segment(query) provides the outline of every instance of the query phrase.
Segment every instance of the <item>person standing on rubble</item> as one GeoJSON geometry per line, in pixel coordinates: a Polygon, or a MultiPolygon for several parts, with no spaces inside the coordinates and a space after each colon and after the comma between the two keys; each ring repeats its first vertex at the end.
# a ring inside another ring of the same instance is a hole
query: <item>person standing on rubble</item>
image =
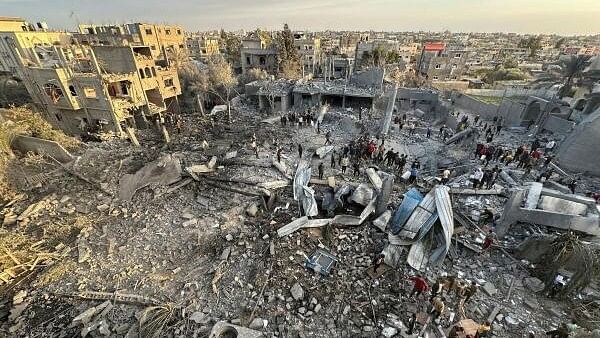
{"type": "Polygon", "coordinates": [[[385,258],[385,254],[382,252],[380,253],[374,257],[373,262],[373,270],[376,275],[378,269],[384,262],[385,258]]]}
{"type": "Polygon", "coordinates": [[[445,298],[443,297],[436,297],[432,302],[433,307],[432,308],[430,312],[430,314],[432,314],[431,320],[432,322],[438,319],[443,313],[445,309],[445,303],[444,305],[445,298]]]}
{"type": "Polygon", "coordinates": [[[486,189],[491,189],[494,185],[495,184],[499,174],[499,173],[503,170],[498,168],[498,165],[496,165],[493,170],[492,170],[490,179],[487,182],[486,189]]]}
{"type": "Polygon", "coordinates": [[[550,140],[550,141],[546,143],[545,148],[545,152],[548,153],[552,152],[555,146],[556,142],[554,140],[550,140]]]}
{"type": "Polygon", "coordinates": [[[280,163],[281,163],[281,159],[282,151],[283,151],[282,147],[279,147],[277,151],[277,162],[280,163]]]}
{"type": "Polygon", "coordinates": [[[413,313],[409,322],[407,326],[407,333],[408,335],[412,335],[414,331],[417,321],[417,314],[415,313],[413,313]]]}
{"type": "Polygon", "coordinates": [[[449,169],[447,167],[442,173],[441,183],[444,185],[446,185],[449,181],[449,180],[451,173],[449,169]]]}
{"type": "Polygon", "coordinates": [[[334,169],[336,164],[335,157],[335,149],[333,152],[332,150],[330,165],[331,168],[334,169]]]}
{"type": "Polygon", "coordinates": [[[402,171],[403,171],[407,161],[407,157],[406,154],[402,154],[398,160],[397,163],[397,168],[400,172],[402,175],[402,171]]]}
{"type": "Polygon", "coordinates": [[[426,133],[426,137],[429,138],[431,137],[431,131],[432,131],[430,126],[428,126],[427,129],[426,133]]]}
{"type": "Polygon", "coordinates": [[[475,281],[472,281],[470,285],[465,289],[463,294],[464,298],[463,305],[467,303],[476,293],[478,289],[477,285],[475,281]]]}
{"type": "Polygon", "coordinates": [[[341,164],[342,174],[345,174],[347,168],[349,164],[349,158],[346,156],[344,156],[341,160],[341,164]]]}
{"type": "Polygon", "coordinates": [[[181,116],[177,115],[176,118],[176,124],[177,134],[181,134],[181,131],[183,126],[183,122],[181,116]]]}
{"type": "Polygon", "coordinates": [[[414,123],[412,122],[410,122],[408,126],[409,128],[409,135],[414,135],[415,131],[415,127],[416,128],[414,123]]]}
{"type": "Polygon", "coordinates": [[[414,285],[412,290],[409,296],[409,298],[414,296],[417,297],[426,292],[429,287],[427,282],[421,275],[417,275],[409,278],[409,280],[413,281],[414,285]]]}
{"type": "Polygon", "coordinates": [[[320,180],[323,180],[324,172],[324,167],[323,162],[320,162],[318,166],[318,176],[320,180]]]}
{"type": "Polygon", "coordinates": [[[302,145],[299,142],[298,147],[299,158],[302,159],[303,149],[302,145]]]}
{"type": "Polygon", "coordinates": [[[358,158],[357,157],[353,163],[353,176],[359,176],[360,172],[360,159],[358,158]]]}
{"type": "Polygon", "coordinates": [[[326,136],[325,134],[326,142],[325,140],[325,145],[332,144],[331,137],[331,131],[327,131],[326,136]]]}
{"type": "Polygon", "coordinates": [[[490,248],[495,241],[495,235],[492,229],[490,229],[484,240],[483,244],[482,245],[482,253],[490,248]]]}
{"type": "Polygon", "coordinates": [[[441,293],[443,289],[443,282],[441,278],[438,278],[433,285],[431,291],[431,295],[429,299],[430,302],[432,302],[434,298],[441,294],[441,293]]]}
{"type": "Polygon", "coordinates": [[[572,193],[573,194],[575,194],[576,188],[578,184],[578,179],[574,178],[569,184],[568,186],[572,193]]]}
{"type": "Polygon", "coordinates": [[[477,190],[476,189],[481,186],[484,173],[480,167],[478,167],[475,171],[472,177],[473,177],[473,189],[477,190]]]}

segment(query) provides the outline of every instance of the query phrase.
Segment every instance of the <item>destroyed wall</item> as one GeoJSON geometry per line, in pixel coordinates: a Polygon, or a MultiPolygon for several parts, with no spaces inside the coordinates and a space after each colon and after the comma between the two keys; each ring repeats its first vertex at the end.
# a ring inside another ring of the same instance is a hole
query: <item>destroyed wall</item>
{"type": "Polygon", "coordinates": [[[600,163],[600,137],[600,109],[597,109],[595,112],[586,118],[574,128],[574,129],[561,144],[558,150],[557,157],[562,167],[577,172],[585,172],[593,175],[600,176],[600,166],[597,164],[600,163]]]}
{"type": "Polygon", "coordinates": [[[111,46],[93,46],[92,48],[102,70],[108,73],[128,73],[137,70],[131,47],[111,46]]]}
{"type": "Polygon", "coordinates": [[[383,68],[373,68],[363,71],[357,72],[351,75],[350,79],[350,83],[360,88],[379,88],[382,86],[383,82],[384,71],[383,68]]]}
{"type": "Polygon", "coordinates": [[[415,109],[419,109],[427,112],[436,110],[439,105],[439,93],[436,91],[414,88],[398,88],[396,100],[398,103],[398,108],[402,110],[415,109]]]}
{"type": "Polygon", "coordinates": [[[540,130],[548,131],[555,134],[565,134],[571,131],[575,125],[575,123],[571,121],[552,115],[550,115],[545,121],[540,130]]]}
{"type": "Polygon", "coordinates": [[[504,126],[520,126],[522,119],[522,115],[526,105],[515,100],[503,99],[500,105],[489,104],[458,92],[452,92],[450,97],[454,99],[454,104],[460,108],[467,110],[475,114],[480,115],[481,119],[485,121],[493,121],[494,117],[502,117],[504,126]]]}

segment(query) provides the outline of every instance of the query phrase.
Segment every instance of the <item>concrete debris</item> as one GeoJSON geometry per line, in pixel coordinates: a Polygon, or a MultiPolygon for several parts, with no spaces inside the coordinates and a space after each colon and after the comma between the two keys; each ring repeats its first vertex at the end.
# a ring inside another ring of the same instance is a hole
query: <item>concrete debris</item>
{"type": "Polygon", "coordinates": [[[205,164],[199,165],[193,165],[185,168],[186,172],[187,172],[191,174],[197,174],[210,173],[215,171],[215,169],[217,161],[217,157],[213,156],[209,162],[205,164]]]}
{"type": "Polygon", "coordinates": [[[381,231],[385,232],[387,225],[388,224],[390,220],[392,215],[391,211],[387,210],[371,223],[375,226],[381,230],[381,231]]]}
{"type": "Polygon", "coordinates": [[[182,170],[179,159],[169,154],[162,157],[158,160],[148,164],[134,174],[126,174],[122,176],[119,182],[119,198],[124,201],[130,201],[135,193],[140,189],[152,184],[156,184],[165,186],[180,181],[182,170]]]}
{"type": "Polygon", "coordinates": [[[362,183],[358,185],[358,186],[354,191],[350,197],[349,200],[360,205],[365,206],[372,200],[373,196],[374,193],[372,188],[370,188],[368,184],[362,183]]]}
{"type": "Polygon", "coordinates": [[[302,287],[299,283],[295,283],[290,289],[290,293],[294,299],[294,300],[299,301],[303,299],[304,297],[304,291],[302,287]]]}

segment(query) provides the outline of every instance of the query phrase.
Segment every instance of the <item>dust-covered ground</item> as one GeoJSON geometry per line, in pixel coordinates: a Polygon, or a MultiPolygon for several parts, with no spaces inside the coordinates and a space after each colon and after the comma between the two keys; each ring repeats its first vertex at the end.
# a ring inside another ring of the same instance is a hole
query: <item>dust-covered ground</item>
{"type": "MultiPolygon", "coordinates": [[[[444,264],[422,272],[431,284],[444,274],[479,283],[480,289],[464,307],[459,305],[459,297],[452,291],[445,295],[446,309],[439,322],[428,323],[429,296],[408,297],[413,285],[407,278],[417,273],[405,263],[375,278],[366,274],[374,257],[386,244],[389,236],[371,224],[371,219],[359,226],[330,226],[300,230],[279,239],[277,229],[301,216],[290,185],[269,189],[270,198],[263,198],[258,183],[288,180],[272,163],[280,146],[284,164],[293,170],[299,161],[297,144],[304,146],[303,158],[312,160],[312,175],[316,179],[319,162],[325,165],[324,177],[334,176],[337,187],[370,182],[363,170],[370,165],[397,176],[387,209],[395,210],[409,186],[399,178],[415,158],[423,162],[422,177],[416,186],[425,193],[435,182],[438,162],[444,160],[455,165],[453,187],[466,187],[468,172],[478,164],[472,157],[476,139],[449,146],[442,145],[435,121],[407,114],[417,125],[416,136],[394,126],[385,142],[387,147],[408,155],[407,165],[402,171],[382,163],[362,162],[357,176],[350,167],[344,175],[337,160],[332,169],[330,153],[322,159],[312,153],[324,144],[329,130],[338,157],[344,146],[364,133],[375,139],[380,122],[378,115],[359,121],[356,113],[340,110],[326,114],[318,134],[315,127],[282,126],[277,117],[260,116],[251,106],[239,105],[232,125],[218,120],[213,125],[202,116],[184,115],[186,123],[181,133],[171,129],[172,143],[165,146],[154,129],[139,132],[140,149],[121,139],[87,144],[78,151],[78,160],[64,168],[41,158],[22,158],[11,163],[11,177],[24,194],[4,208],[3,244],[5,268],[27,261],[27,269],[0,284],[4,298],[0,308],[3,335],[18,337],[126,336],[131,337],[207,337],[214,323],[224,321],[262,331],[267,336],[292,337],[348,337],[411,336],[406,330],[412,313],[417,314],[417,323],[413,336],[444,331],[460,319],[469,318],[479,323],[493,321],[492,337],[519,337],[532,330],[537,336],[567,320],[574,310],[567,301],[546,298],[539,280],[530,277],[530,265],[509,255],[510,249],[538,228],[518,227],[494,249],[483,253],[454,241],[444,264]],[[119,180],[170,154],[184,168],[208,163],[213,156],[217,157],[216,171],[191,179],[184,169],[182,180],[169,186],[151,184],[136,191],[130,202],[119,199],[119,180]],[[329,276],[322,276],[303,266],[308,257],[320,247],[338,258],[329,276]],[[258,158],[250,145],[254,134],[258,144],[258,158]],[[433,137],[425,137],[425,128],[432,125],[433,137]]],[[[472,210],[502,211],[505,196],[454,196],[453,206],[469,216],[472,210]]],[[[472,247],[480,248],[483,236],[478,228],[488,230],[493,220],[480,219],[475,227],[465,227],[454,235],[472,247]]],[[[496,141],[515,147],[521,142],[531,142],[526,132],[503,131],[496,141]]],[[[347,203],[335,213],[358,215],[363,206],[347,203]]],[[[317,201],[333,189],[320,182],[313,184],[317,201]]],[[[327,217],[323,211],[316,218],[327,217]]]]}

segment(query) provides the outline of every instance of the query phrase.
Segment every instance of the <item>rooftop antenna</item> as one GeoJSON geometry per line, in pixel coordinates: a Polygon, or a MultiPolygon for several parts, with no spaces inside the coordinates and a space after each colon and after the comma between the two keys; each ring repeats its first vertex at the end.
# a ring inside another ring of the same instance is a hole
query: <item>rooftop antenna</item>
{"type": "Polygon", "coordinates": [[[80,23],[81,25],[81,21],[78,16],[74,10],[71,10],[69,16],[70,18],[75,20],[77,27],[78,30],[79,28],[80,23]]]}

